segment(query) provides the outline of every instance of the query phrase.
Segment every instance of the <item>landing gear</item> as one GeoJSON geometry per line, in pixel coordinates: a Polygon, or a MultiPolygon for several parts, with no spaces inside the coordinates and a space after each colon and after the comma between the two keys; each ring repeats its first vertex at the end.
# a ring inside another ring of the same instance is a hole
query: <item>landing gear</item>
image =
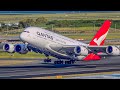
{"type": "Polygon", "coordinates": [[[65,62],[61,60],[59,61],[54,61],[54,64],[74,64],[75,62],[75,60],[65,61],[65,62]]]}
{"type": "Polygon", "coordinates": [[[65,64],[74,64],[75,62],[75,60],[71,60],[69,61],[65,61],[65,64]]]}
{"type": "Polygon", "coordinates": [[[63,61],[59,60],[61,61],[54,61],[54,64],[63,64],[63,61]]]}
{"type": "Polygon", "coordinates": [[[48,54],[46,54],[44,55],[48,58],[44,59],[44,62],[47,63],[51,62],[51,59],[50,59],[48,54]]]}
{"type": "Polygon", "coordinates": [[[47,61],[47,63],[51,62],[51,60],[48,55],[46,55],[47,59],[44,59],[45,64],[47,61]]]}

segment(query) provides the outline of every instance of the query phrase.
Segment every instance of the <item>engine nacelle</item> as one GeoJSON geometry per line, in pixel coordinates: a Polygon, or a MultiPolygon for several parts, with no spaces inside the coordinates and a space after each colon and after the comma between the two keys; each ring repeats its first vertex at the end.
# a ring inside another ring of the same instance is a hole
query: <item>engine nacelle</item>
{"type": "Polygon", "coordinates": [[[109,55],[120,55],[120,49],[116,46],[108,46],[106,49],[106,53],[109,55]]]}
{"type": "Polygon", "coordinates": [[[15,52],[14,47],[15,49],[15,45],[13,44],[6,44],[4,45],[3,46],[3,50],[9,52],[10,53],[14,53],[15,52]]]}
{"type": "Polygon", "coordinates": [[[15,51],[21,54],[25,54],[28,53],[27,45],[25,44],[17,44],[15,47],[15,51]]]}
{"type": "Polygon", "coordinates": [[[74,49],[74,53],[77,55],[84,55],[82,56],[87,55],[88,55],[88,49],[82,46],[76,46],[74,49]]]}

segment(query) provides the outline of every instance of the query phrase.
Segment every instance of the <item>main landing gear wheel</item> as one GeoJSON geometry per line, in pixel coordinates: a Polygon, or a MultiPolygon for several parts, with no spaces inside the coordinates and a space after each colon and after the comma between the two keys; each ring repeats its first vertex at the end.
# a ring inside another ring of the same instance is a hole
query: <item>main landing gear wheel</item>
{"type": "Polygon", "coordinates": [[[73,60],[69,60],[71,61],[65,61],[65,64],[74,64],[76,62],[73,60]]]}
{"type": "Polygon", "coordinates": [[[54,61],[54,64],[63,64],[63,61],[54,61]]]}
{"type": "Polygon", "coordinates": [[[75,62],[75,60],[71,60],[69,61],[64,61],[66,62],[62,61],[54,61],[54,64],[74,64],[75,62]]]}

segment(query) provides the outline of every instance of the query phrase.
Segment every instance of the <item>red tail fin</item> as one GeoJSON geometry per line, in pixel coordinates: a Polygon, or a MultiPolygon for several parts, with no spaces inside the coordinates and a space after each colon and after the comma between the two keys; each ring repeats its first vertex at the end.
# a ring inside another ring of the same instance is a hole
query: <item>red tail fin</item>
{"type": "Polygon", "coordinates": [[[110,25],[111,25],[111,21],[107,20],[106,20],[101,27],[94,37],[89,44],[89,45],[93,45],[98,46],[103,45],[107,35],[110,25]]]}

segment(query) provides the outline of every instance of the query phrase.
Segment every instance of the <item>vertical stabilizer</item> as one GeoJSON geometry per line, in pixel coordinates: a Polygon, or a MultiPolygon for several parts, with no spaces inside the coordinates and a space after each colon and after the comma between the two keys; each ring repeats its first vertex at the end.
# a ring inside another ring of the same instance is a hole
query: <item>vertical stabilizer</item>
{"type": "Polygon", "coordinates": [[[90,42],[89,45],[96,46],[104,45],[104,42],[106,38],[107,34],[111,24],[111,21],[110,20],[106,20],[96,34],[90,42]]]}

